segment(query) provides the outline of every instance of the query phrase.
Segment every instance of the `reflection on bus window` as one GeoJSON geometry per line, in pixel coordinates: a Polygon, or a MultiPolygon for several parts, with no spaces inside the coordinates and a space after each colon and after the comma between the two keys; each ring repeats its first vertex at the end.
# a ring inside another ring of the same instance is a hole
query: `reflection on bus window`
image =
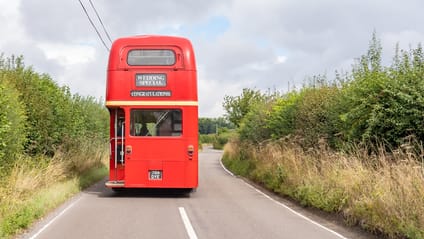
{"type": "Polygon", "coordinates": [[[181,110],[177,109],[137,109],[131,110],[130,129],[130,135],[135,136],[182,136],[182,114],[181,110]]]}
{"type": "Polygon", "coordinates": [[[175,64],[176,60],[175,54],[174,51],[170,50],[162,50],[142,49],[136,49],[138,50],[133,50],[129,51],[127,61],[128,65],[135,66],[170,66],[175,64]]]}

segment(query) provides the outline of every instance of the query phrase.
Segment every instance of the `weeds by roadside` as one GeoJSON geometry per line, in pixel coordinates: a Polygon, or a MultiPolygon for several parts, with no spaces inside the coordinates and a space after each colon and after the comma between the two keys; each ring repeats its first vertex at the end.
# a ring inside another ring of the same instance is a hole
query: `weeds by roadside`
{"type": "Polygon", "coordinates": [[[24,230],[35,221],[65,201],[79,191],[106,176],[107,172],[108,149],[106,145],[98,145],[88,142],[82,145],[76,150],[71,150],[67,152],[57,151],[53,158],[40,156],[36,159],[23,156],[16,161],[9,176],[2,180],[0,185],[0,238],[7,238],[24,230]]]}
{"type": "MultiPolygon", "coordinates": [[[[390,238],[424,238],[424,170],[418,155],[401,150],[389,153],[381,149],[378,154],[369,155],[359,150],[354,154],[346,154],[325,149],[307,151],[289,141],[284,141],[266,143],[260,146],[255,146],[233,141],[226,146],[223,160],[224,164],[236,173],[250,178],[276,192],[293,198],[300,202],[303,206],[320,208],[325,211],[343,215],[347,224],[354,225],[359,225],[363,228],[374,233],[383,234],[390,238]]],[[[421,147],[421,158],[424,151],[421,147]]]]}

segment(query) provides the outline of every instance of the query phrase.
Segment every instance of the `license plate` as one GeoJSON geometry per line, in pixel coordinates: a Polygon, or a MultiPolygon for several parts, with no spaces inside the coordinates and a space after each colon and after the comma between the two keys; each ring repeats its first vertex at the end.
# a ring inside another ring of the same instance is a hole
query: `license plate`
{"type": "Polygon", "coordinates": [[[162,170],[149,170],[149,180],[162,180],[162,170]]]}

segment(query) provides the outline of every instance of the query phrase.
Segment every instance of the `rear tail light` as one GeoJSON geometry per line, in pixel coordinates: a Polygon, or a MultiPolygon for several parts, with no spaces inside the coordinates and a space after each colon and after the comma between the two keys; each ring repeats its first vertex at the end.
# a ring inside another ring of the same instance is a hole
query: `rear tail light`
{"type": "Polygon", "coordinates": [[[194,146],[193,145],[189,145],[187,149],[188,154],[190,161],[193,157],[194,151],[194,146]]]}
{"type": "Polygon", "coordinates": [[[131,145],[127,145],[125,148],[125,152],[128,156],[129,155],[132,153],[132,146],[131,145]]]}

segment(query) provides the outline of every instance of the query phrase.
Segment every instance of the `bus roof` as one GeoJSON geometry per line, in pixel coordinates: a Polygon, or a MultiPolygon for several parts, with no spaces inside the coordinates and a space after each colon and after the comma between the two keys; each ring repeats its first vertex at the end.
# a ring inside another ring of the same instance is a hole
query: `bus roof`
{"type": "MultiPolygon", "coordinates": [[[[166,49],[166,47],[176,47],[182,50],[183,58],[183,63],[185,70],[196,70],[195,59],[193,48],[191,43],[188,39],[181,37],[172,36],[152,35],[141,35],[137,36],[134,36],[119,38],[114,41],[111,48],[110,53],[109,59],[108,70],[119,70],[120,66],[122,66],[121,61],[126,61],[127,57],[122,55],[129,51],[124,51],[125,48],[140,49],[146,48],[153,49],[166,49]]],[[[130,66],[127,67],[131,68],[130,66]]]]}

